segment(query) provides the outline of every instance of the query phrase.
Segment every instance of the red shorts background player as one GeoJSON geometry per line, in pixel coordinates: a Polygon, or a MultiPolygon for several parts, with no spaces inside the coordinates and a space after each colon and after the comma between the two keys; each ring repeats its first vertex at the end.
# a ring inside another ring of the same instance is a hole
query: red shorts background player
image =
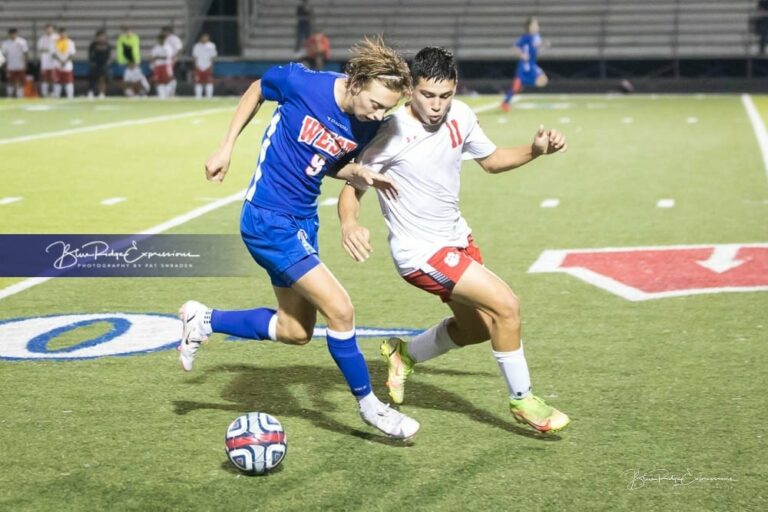
{"type": "Polygon", "coordinates": [[[207,98],[212,98],[214,89],[213,82],[213,69],[214,61],[217,56],[217,49],[207,33],[203,33],[200,37],[199,41],[193,47],[192,55],[195,62],[195,95],[198,99],[202,98],[204,89],[207,98]]]}
{"type": "MultiPolygon", "coordinates": [[[[453,314],[407,343],[397,337],[384,341],[381,351],[389,366],[388,383],[390,396],[395,403],[403,403],[405,380],[416,365],[454,349],[483,342],[489,339],[509,392],[509,407],[515,418],[542,432],[561,430],[569,423],[569,418],[531,393],[531,379],[522,346],[519,301],[508,285],[482,264],[482,257],[472,238],[470,229],[459,209],[460,172],[463,158],[474,158],[486,172],[494,174],[520,167],[539,156],[565,150],[563,134],[539,126],[532,144],[498,149],[484,133],[471,109],[465,103],[453,99],[458,81],[454,56],[444,48],[430,47],[422,50],[415,56],[411,70],[414,86],[411,101],[393,114],[363,151],[358,160],[360,164],[391,177],[400,192],[395,201],[379,194],[379,202],[388,227],[390,250],[399,273],[411,284],[441,297],[453,314]]],[[[363,261],[370,255],[370,233],[358,224],[359,200],[363,192],[347,184],[342,191],[338,206],[344,247],[355,260],[363,261]]]]}
{"type": "Polygon", "coordinates": [[[48,97],[55,81],[55,62],[54,58],[55,44],[59,37],[51,24],[47,24],[44,29],[44,33],[40,37],[37,43],[37,47],[40,69],[40,93],[42,97],[48,97]]]}
{"type": "Polygon", "coordinates": [[[161,33],[157,39],[157,44],[151,49],[151,57],[153,74],[153,78],[159,98],[167,98],[171,95],[170,85],[173,79],[172,62],[173,54],[173,50],[169,45],[165,43],[166,37],[161,33]]]}
{"type": "Polygon", "coordinates": [[[8,97],[23,97],[24,84],[26,76],[28,47],[26,40],[18,35],[18,30],[14,28],[8,29],[8,38],[4,40],[0,48],[6,60],[6,69],[7,81],[6,92],[8,97]]]}

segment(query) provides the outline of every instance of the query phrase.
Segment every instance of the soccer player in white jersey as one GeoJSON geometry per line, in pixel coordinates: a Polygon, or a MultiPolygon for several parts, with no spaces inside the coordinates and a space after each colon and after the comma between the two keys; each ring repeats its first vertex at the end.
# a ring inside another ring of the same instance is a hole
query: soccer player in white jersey
{"type": "Polygon", "coordinates": [[[12,27],[8,32],[8,39],[5,40],[0,47],[0,51],[4,54],[6,61],[7,84],[6,88],[7,96],[22,98],[24,91],[24,84],[26,77],[28,46],[26,40],[18,35],[18,30],[12,27]]]}
{"type": "Polygon", "coordinates": [[[54,60],[55,44],[59,37],[55,31],[53,25],[47,24],[44,30],[44,34],[38,39],[37,46],[37,50],[40,63],[40,92],[42,97],[48,97],[55,80],[55,64],[54,60]]]}
{"type": "Polygon", "coordinates": [[[173,97],[175,95],[177,84],[175,77],[175,68],[178,56],[183,48],[183,44],[181,40],[174,32],[172,26],[163,26],[161,33],[164,37],[164,44],[170,48],[170,79],[167,86],[168,97],[173,97]]]}
{"type": "MultiPolygon", "coordinates": [[[[399,196],[393,200],[379,194],[380,206],[388,227],[390,249],[400,275],[410,284],[442,298],[454,314],[407,343],[395,337],[382,343],[381,351],[389,366],[387,385],[394,403],[403,403],[405,381],[415,365],[436,357],[452,349],[483,342],[489,339],[509,391],[511,412],[516,419],[542,432],[557,431],[569,424],[569,418],[531,393],[531,380],[521,341],[519,301],[508,285],[486,267],[459,208],[460,171],[462,159],[475,159],[485,171],[494,174],[517,168],[540,156],[566,150],[565,137],[554,130],[538,129],[531,144],[498,149],[483,132],[475,115],[465,103],[453,99],[458,81],[453,55],[441,47],[427,47],[416,55],[411,70],[414,86],[412,100],[384,122],[377,135],[357,159],[361,165],[390,177],[399,189],[399,196]]],[[[364,261],[370,254],[370,233],[357,223],[363,191],[347,184],[341,192],[339,210],[344,248],[356,261],[364,261]]]]}
{"type": "Polygon", "coordinates": [[[213,63],[217,53],[216,45],[211,41],[208,33],[203,33],[200,37],[199,42],[194,45],[192,54],[195,64],[195,97],[200,100],[203,96],[203,89],[205,89],[206,98],[213,98],[213,63]]]}
{"type": "Polygon", "coordinates": [[[170,97],[171,93],[171,84],[173,75],[172,64],[172,59],[173,49],[166,43],[166,39],[162,34],[158,36],[157,44],[151,49],[151,55],[153,74],[153,81],[155,82],[158,98],[164,99],[170,97]]]}
{"type": "Polygon", "coordinates": [[[54,97],[59,98],[63,87],[68,99],[74,99],[74,89],[73,58],[76,52],[75,43],[68,37],[65,29],[59,28],[59,37],[55,43],[54,59],[55,65],[55,74],[54,97]]]}

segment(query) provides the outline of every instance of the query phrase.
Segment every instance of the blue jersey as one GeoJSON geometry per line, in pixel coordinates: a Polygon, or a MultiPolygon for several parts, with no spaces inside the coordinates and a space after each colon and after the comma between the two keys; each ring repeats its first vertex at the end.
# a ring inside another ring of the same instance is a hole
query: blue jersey
{"type": "Polygon", "coordinates": [[[262,94],[265,99],[278,102],[278,106],[264,135],[256,169],[245,199],[258,206],[304,218],[315,215],[323,176],[356,155],[375,134],[381,122],[360,122],[352,115],[343,112],[337,104],[334,95],[335,80],[344,76],[336,73],[311,71],[300,64],[292,64],[270,68],[261,79],[262,94]]]}
{"type": "Polygon", "coordinates": [[[518,73],[526,73],[533,69],[535,69],[537,65],[537,56],[538,48],[541,44],[541,38],[539,34],[532,34],[526,33],[517,40],[515,46],[519,48],[522,54],[528,56],[528,60],[521,58],[517,66],[518,73]]]}

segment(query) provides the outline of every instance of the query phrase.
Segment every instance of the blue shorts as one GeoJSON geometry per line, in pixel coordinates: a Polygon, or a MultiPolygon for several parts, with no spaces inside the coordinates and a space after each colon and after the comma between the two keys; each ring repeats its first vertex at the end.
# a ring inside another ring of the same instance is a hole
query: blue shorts
{"type": "Polygon", "coordinates": [[[523,63],[518,65],[516,73],[516,78],[520,79],[523,86],[530,87],[535,86],[538,77],[543,74],[543,70],[538,66],[534,66],[536,65],[526,67],[523,63]]]}
{"type": "Polygon", "coordinates": [[[256,262],[267,271],[273,286],[290,288],[295,282],[320,263],[317,237],[319,222],[317,215],[307,218],[295,217],[289,214],[267,209],[254,205],[249,201],[244,201],[241,217],[241,235],[248,250],[256,262]]]}

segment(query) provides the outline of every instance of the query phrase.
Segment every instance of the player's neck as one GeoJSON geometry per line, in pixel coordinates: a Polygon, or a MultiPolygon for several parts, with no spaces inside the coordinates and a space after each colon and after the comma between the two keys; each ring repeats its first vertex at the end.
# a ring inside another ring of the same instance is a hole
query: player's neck
{"type": "Polygon", "coordinates": [[[347,87],[347,78],[337,78],[334,83],[334,98],[337,104],[342,111],[348,114],[353,113],[351,93],[347,87]]]}

